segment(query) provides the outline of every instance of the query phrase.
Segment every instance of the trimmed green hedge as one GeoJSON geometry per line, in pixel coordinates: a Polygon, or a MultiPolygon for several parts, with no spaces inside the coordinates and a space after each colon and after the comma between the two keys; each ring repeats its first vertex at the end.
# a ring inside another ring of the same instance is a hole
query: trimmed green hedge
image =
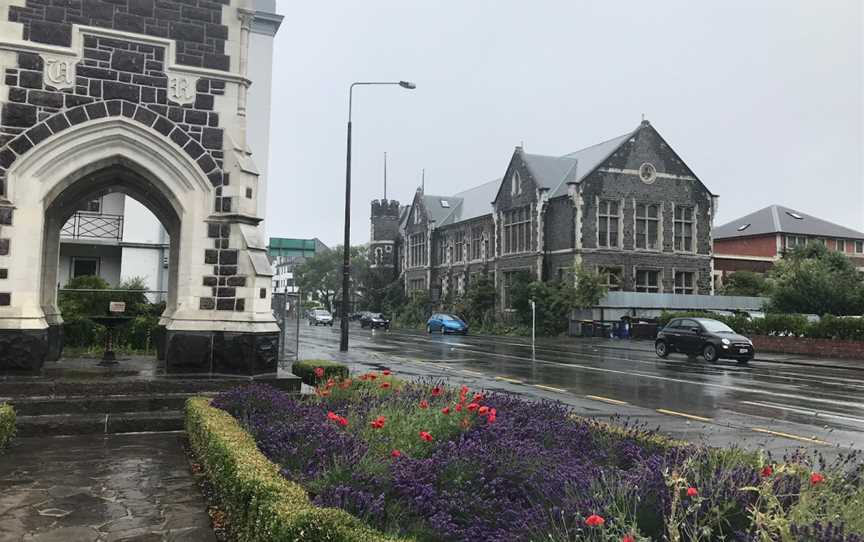
{"type": "Polygon", "coordinates": [[[824,315],[819,322],[810,322],[806,316],[798,314],[777,314],[769,313],[763,318],[749,318],[743,315],[720,315],[708,312],[664,312],[657,321],[660,326],[665,326],[671,318],[686,317],[703,317],[716,319],[725,323],[738,332],[747,335],[788,336],[843,340],[864,341],[864,318],[839,317],[831,315],[824,315]]]}
{"type": "Polygon", "coordinates": [[[365,525],[357,518],[340,509],[316,507],[312,504],[305,490],[299,485],[285,479],[280,473],[278,466],[268,460],[258,449],[254,440],[231,415],[210,405],[210,400],[205,398],[190,398],[186,404],[186,432],[191,446],[206,475],[214,487],[221,505],[228,516],[229,528],[237,542],[292,542],[296,541],[349,542],[359,541],[382,542],[395,540],[365,525]]]}
{"type": "Polygon", "coordinates": [[[345,378],[349,377],[348,367],[340,363],[323,360],[303,360],[293,364],[292,371],[296,376],[300,377],[303,383],[312,386],[319,384],[321,379],[315,376],[315,369],[321,367],[324,371],[323,381],[331,377],[335,379],[345,378]]]}
{"type": "Polygon", "coordinates": [[[0,450],[6,447],[16,433],[16,413],[11,405],[4,403],[0,403],[0,450]]]}

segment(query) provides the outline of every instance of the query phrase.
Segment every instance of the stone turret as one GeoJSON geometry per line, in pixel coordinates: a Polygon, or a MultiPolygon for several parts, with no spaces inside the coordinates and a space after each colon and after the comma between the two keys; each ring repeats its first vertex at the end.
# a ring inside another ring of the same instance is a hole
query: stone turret
{"type": "Polygon", "coordinates": [[[400,203],[396,200],[372,200],[371,206],[370,259],[371,268],[379,268],[395,272],[397,260],[396,256],[399,231],[400,203]]]}

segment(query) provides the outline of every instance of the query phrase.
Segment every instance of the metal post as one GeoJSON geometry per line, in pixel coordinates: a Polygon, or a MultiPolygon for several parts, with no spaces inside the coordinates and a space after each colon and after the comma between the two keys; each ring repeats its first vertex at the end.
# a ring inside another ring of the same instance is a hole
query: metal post
{"type": "Polygon", "coordinates": [[[295,362],[299,362],[300,327],[300,320],[301,316],[299,312],[299,308],[301,307],[302,291],[298,285],[297,292],[297,301],[295,304],[296,324],[295,345],[295,362]]]}
{"type": "Polygon", "coordinates": [[[345,352],[348,350],[349,317],[347,309],[349,302],[350,278],[350,205],[351,183],[351,142],[352,124],[350,118],[350,104],[349,107],[349,119],[347,127],[347,146],[346,169],[345,204],[344,233],[343,258],[343,270],[342,293],[340,351],[345,352]]]}
{"type": "Polygon", "coordinates": [[[535,340],[536,318],[536,304],[534,300],[530,300],[532,312],[532,337],[531,335],[532,341],[531,340],[532,347],[532,358],[535,348],[535,340]]]}

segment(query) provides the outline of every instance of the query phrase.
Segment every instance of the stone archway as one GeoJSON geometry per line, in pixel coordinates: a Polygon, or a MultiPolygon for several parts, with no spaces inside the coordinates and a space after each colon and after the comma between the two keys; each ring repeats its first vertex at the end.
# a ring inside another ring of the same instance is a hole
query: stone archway
{"type": "Polygon", "coordinates": [[[172,241],[169,273],[172,295],[162,320],[167,330],[167,368],[172,372],[266,374],[276,372],[277,327],[268,306],[269,267],[254,216],[233,214],[222,192],[232,165],[228,159],[219,164],[198,143],[167,118],[132,103],[113,100],[70,109],[46,119],[0,149],[0,161],[6,170],[3,206],[9,210],[9,222],[4,230],[10,290],[0,301],[0,368],[39,368],[57,334],[51,330],[63,322],[56,305],[56,271],[59,246],[59,231],[73,204],[90,193],[110,187],[127,193],[151,209],[169,231],[172,241]]]}

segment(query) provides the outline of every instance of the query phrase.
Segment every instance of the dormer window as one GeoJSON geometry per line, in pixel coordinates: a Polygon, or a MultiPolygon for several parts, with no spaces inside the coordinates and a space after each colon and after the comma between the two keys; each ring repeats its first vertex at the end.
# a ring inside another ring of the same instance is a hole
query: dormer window
{"type": "Polygon", "coordinates": [[[450,208],[450,204],[448,200],[444,199],[440,200],[440,202],[441,208],[450,208]]]}
{"type": "Polygon", "coordinates": [[[803,216],[791,211],[786,211],[786,214],[791,217],[797,220],[803,220],[803,216]]]}
{"type": "Polygon", "coordinates": [[[511,177],[511,195],[517,195],[522,193],[521,177],[518,171],[514,171],[511,177]]]}
{"type": "Polygon", "coordinates": [[[414,224],[420,224],[421,220],[420,212],[420,208],[415,206],[414,211],[414,224]]]}

